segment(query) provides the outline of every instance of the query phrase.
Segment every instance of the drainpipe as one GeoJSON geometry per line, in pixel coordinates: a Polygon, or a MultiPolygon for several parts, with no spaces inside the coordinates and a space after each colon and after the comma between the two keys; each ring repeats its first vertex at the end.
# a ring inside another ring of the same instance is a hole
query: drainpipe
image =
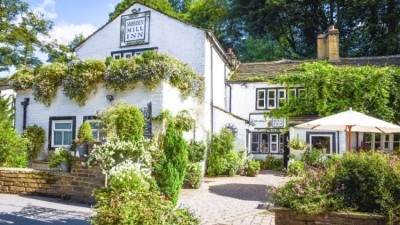
{"type": "Polygon", "coordinates": [[[23,107],[23,130],[27,129],[26,128],[27,112],[27,107],[29,104],[29,100],[31,99],[27,98],[24,98],[24,100],[25,101],[21,102],[21,104],[23,107]]]}
{"type": "Polygon", "coordinates": [[[214,133],[214,117],[213,106],[214,108],[213,100],[214,96],[213,89],[214,86],[213,81],[213,49],[213,43],[211,43],[210,46],[211,70],[211,99],[210,103],[211,109],[211,133],[214,133]]]}

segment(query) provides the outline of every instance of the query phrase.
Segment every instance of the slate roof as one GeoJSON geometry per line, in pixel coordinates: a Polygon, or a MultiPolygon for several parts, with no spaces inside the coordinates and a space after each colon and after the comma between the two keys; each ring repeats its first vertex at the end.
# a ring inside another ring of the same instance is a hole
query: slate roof
{"type": "MultiPolygon", "coordinates": [[[[256,82],[268,78],[274,78],[277,76],[286,72],[295,71],[296,67],[302,63],[307,62],[318,61],[316,60],[292,60],[282,59],[282,60],[271,62],[247,63],[243,63],[238,65],[237,69],[232,72],[228,81],[232,83],[239,82],[256,82]]],[[[339,66],[363,66],[367,65],[380,66],[387,66],[391,65],[396,66],[400,66],[400,55],[393,55],[389,56],[368,57],[346,58],[342,58],[338,61],[330,62],[331,64],[339,66]]]]}

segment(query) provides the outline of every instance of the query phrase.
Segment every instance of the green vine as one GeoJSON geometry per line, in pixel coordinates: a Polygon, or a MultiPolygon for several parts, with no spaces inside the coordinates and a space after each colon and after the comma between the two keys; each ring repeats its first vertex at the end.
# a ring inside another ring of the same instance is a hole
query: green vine
{"type": "Polygon", "coordinates": [[[98,83],[101,82],[104,76],[105,66],[104,62],[99,60],[84,60],[86,61],[81,61],[72,65],[70,72],[63,81],[63,90],[64,94],[72,100],[76,102],[79,106],[83,106],[86,102],[89,94],[96,92],[98,83]]]}
{"type": "Polygon", "coordinates": [[[300,86],[305,88],[305,93],[299,98],[290,98],[285,106],[275,110],[271,111],[270,116],[281,117],[300,115],[317,115],[324,116],[347,110],[351,107],[356,110],[390,121],[400,121],[400,67],[348,66],[341,67],[332,65],[326,62],[315,62],[313,63],[305,63],[299,66],[299,69],[294,72],[285,74],[275,79],[274,83],[287,85],[287,88],[300,86]]]}
{"type": "Polygon", "coordinates": [[[142,55],[133,57],[129,59],[124,59],[116,60],[109,58],[105,62],[98,60],[85,60],[70,64],[53,63],[40,68],[35,75],[34,69],[24,68],[16,72],[11,79],[11,84],[16,91],[33,88],[33,94],[37,100],[49,106],[56,96],[58,86],[62,83],[65,96],[74,101],[80,106],[85,105],[89,95],[96,92],[98,83],[103,83],[106,89],[116,92],[121,92],[134,89],[137,82],[142,82],[147,89],[152,90],[163,81],[179,89],[182,98],[194,97],[201,101],[203,100],[204,92],[204,77],[201,77],[196,73],[186,64],[170,56],[149,51],[142,55]]]}
{"type": "Polygon", "coordinates": [[[58,87],[62,80],[65,76],[68,68],[67,65],[59,63],[54,63],[52,64],[46,65],[40,68],[39,68],[38,72],[34,78],[32,86],[33,91],[33,95],[37,101],[44,103],[48,107],[55,98],[56,98],[58,87]]]}

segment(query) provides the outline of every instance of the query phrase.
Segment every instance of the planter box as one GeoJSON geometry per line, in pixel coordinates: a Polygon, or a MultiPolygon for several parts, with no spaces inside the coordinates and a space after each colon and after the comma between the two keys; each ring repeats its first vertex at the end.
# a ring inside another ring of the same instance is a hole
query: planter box
{"type": "Polygon", "coordinates": [[[32,169],[35,169],[42,170],[50,168],[48,166],[48,162],[46,161],[32,161],[32,169]]]}
{"type": "MultiPolygon", "coordinates": [[[[301,225],[318,224],[329,225],[386,225],[388,222],[387,218],[381,215],[369,213],[351,212],[331,212],[323,214],[312,215],[306,214],[300,214],[296,213],[289,209],[283,208],[275,208],[275,225],[282,225],[292,224],[301,225]]],[[[392,224],[396,225],[400,225],[400,221],[396,221],[392,224]]]]}

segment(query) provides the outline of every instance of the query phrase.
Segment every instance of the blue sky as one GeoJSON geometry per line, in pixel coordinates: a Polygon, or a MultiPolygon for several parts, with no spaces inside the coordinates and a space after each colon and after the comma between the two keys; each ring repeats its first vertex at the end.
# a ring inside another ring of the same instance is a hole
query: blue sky
{"type": "Polygon", "coordinates": [[[116,4],[122,0],[22,0],[29,4],[31,9],[43,13],[45,18],[54,22],[54,26],[51,33],[51,37],[58,40],[62,43],[66,44],[74,38],[75,34],[83,33],[86,36],[88,36],[108,21],[108,14],[113,11],[116,4]]]}

